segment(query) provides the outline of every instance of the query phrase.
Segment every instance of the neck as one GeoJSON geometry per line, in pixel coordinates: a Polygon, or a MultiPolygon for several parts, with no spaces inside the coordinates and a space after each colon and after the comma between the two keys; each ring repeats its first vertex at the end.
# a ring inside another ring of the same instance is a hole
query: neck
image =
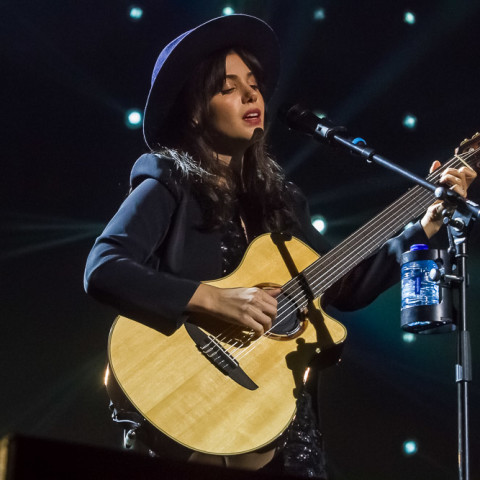
{"type": "Polygon", "coordinates": [[[220,162],[229,168],[237,172],[237,173],[241,173],[243,164],[243,159],[244,155],[242,151],[241,153],[231,155],[218,153],[216,155],[219,162],[220,162]]]}

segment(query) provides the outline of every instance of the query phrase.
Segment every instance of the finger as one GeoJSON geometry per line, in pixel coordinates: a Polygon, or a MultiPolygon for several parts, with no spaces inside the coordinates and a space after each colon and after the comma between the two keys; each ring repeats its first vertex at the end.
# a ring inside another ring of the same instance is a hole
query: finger
{"type": "Polygon", "coordinates": [[[246,314],[244,318],[244,323],[254,330],[258,334],[263,334],[272,327],[272,318],[270,317],[260,310],[252,305],[250,305],[246,311],[246,314]]]}
{"type": "Polygon", "coordinates": [[[442,172],[442,176],[448,174],[459,177],[465,177],[468,170],[466,167],[462,167],[459,169],[451,168],[447,168],[442,172]]]}
{"type": "Polygon", "coordinates": [[[250,297],[247,305],[251,306],[257,309],[258,311],[266,314],[273,318],[276,316],[277,308],[278,303],[276,299],[263,290],[255,287],[250,290],[250,297]]]}
{"type": "Polygon", "coordinates": [[[442,214],[444,207],[443,202],[439,201],[436,201],[435,203],[430,206],[427,210],[428,214],[430,215],[430,219],[433,221],[437,221],[441,219],[442,219],[442,214]]]}
{"type": "Polygon", "coordinates": [[[280,287],[276,288],[266,288],[261,290],[266,293],[271,297],[275,298],[282,293],[282,291],[280,287]]]}
{"type": "Polygon", "coordinates": [[[261,324],[264,330],[265,331],[269,330],[272,326],[273,322],[273,318],[275,318],[276,311],[272,318],[264,312],[263,311],[255,310],[254,313],[254,320],[260,324],[261,324]]]}
{"type": "Polygon", "coordinates": [[[459,170],[450,168],[447,168],[442,174],[440,178],[440,182],[448,183],[450,181],[452,185],[458,184],[467,185],[466,174],[466,170],[463,168],[459,170]]]}
{"type": "Polygon", "coordinates": [[[432,173],[439,168],[440,168],[441,164],[438,160],[435,160],[432,164],[430,168],[429,173],[432,173]]]}
{"type": "Polygon", "coordinates": [[[259,337],[265,333],[265,330],[262,324],[256,321],[252,318],[249,316],[244,316],[242,319],[241,324],[248,329],[252,330],[254,332],[256,337],[259,337]]]}
{"type": "Polygon", "coordinates": [[[268,301],[264,301],[264,299],[257,299],[251,303],[258,311],[263,312],[271,318],[275,318],[277,311],[277,301],[272,297],[266,295],[268,301]]]}
{"type": "Polygon", "coordinates": [[[268,289],[270,290],[256,289],[256,290],[253,296],[253,301],[259,304],[266,303],[275,307],[275,309],[277,305],[277,301],[275,297],[276,297],[281,293],[281,289],[280,288],[276,289],[268,289]]]}
{"type": "Polygon", "coordinates": [[[448,185],[451,189],[455,191],[462,196],[466,196],[467,187],[467,183],[464,175],[457,171],[455,171],[454,174],[445,172],[442,175],[440,179],[440,183],[448,185]]]}
{"type": "Polygon", "coordinates": [[[469,167],[462,167],[458,170],[461,172],[465,175],[466,182],[468,187],[473,181],[474,181],[477,176],[477,173],[473,168],[469,167]]]}

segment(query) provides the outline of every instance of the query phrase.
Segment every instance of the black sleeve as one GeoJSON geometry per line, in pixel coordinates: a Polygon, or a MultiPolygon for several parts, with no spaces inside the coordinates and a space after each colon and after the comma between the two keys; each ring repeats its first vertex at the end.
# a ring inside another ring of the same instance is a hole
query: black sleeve
{"type": "Polygon", "coordinates": [[[421,225],[418,221],[416,224],[397,236],[389,240],[374,254],[360,263],[325,292],[321,300],[324,305],[331,305],[343,311],[350,311],[362,308],[373,302],[375,298],[400,280],[400,263],[402,253],[409,250],[412,244],[428,244],[428,239],[421,225]]]}
{"type": "Polygon", "coordinates": [[[84,283],[86,291],[95,298],[118,309],[122,314],[150,324],[164,333],[171,334],[181,325],[185,307],[198,286],[199,282],[177,277],[165,272],[160,272],[148,265],[154,252],[159,248],[168,231],[177,203],[170,190],[158,180],[150,178],[141,182],[126,199],[116,214],[96,241],[87,260],[84,283]]]}

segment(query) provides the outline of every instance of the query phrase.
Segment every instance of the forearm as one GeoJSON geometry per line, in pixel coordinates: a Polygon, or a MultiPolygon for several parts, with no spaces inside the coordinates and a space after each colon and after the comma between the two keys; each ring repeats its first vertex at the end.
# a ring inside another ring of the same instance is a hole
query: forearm
{"type": "Polygon", "coordinates": [[[409,229],[385,243],[379,251],[359,264],[340,280],[327,290],[323,297],[323,305],[331,305],[341,310],[350,311],[365,307],[373,301],[376,297],[399,281],[401,255],[404,251],[408,251],[411,245],[417,243],[427,243],[428,239],[421,225],[418,223],[409,229]]]}
{"type": "Polygon", "coordinates": [[[187,312],[208,313],[213,313],[218,309],[214,306],[218,303],[218,289],[212,286],[206,284],[200,283],[187,304],[185,309],[187,312]]]}

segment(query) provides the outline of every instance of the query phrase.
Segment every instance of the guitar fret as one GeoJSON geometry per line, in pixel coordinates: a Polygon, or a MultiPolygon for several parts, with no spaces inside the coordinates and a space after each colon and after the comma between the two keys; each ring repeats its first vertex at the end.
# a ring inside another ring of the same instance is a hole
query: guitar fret
{"type": "MultiPolygon", "coordinates": [[[[320,296],[323,292],[357,265],[372,254],[391,237],[402,229],[411,221],[419,217],[435,199],[434,193],[421,187],[416,184],[403,195],[370,221],[348,237],[335,248],[314,262],[301,273],[307,282],[315,297],[320,296]]],[[[448,167],[459,168],[465,162],[457,157],[453,157],[441,167],[429,175],[427,179],[432,182],[438,181],[443,171],[448,167]]],[[[469,166],[474,162],[479,153],[477,150],[469,155],[468,162],[469,166]]],[[[302,293],[297,291],[296,295],[301,297],[306,304],[307,300],[302,293]]],[[[296,283],[294,278],[283,287],[296,283]]]]}

